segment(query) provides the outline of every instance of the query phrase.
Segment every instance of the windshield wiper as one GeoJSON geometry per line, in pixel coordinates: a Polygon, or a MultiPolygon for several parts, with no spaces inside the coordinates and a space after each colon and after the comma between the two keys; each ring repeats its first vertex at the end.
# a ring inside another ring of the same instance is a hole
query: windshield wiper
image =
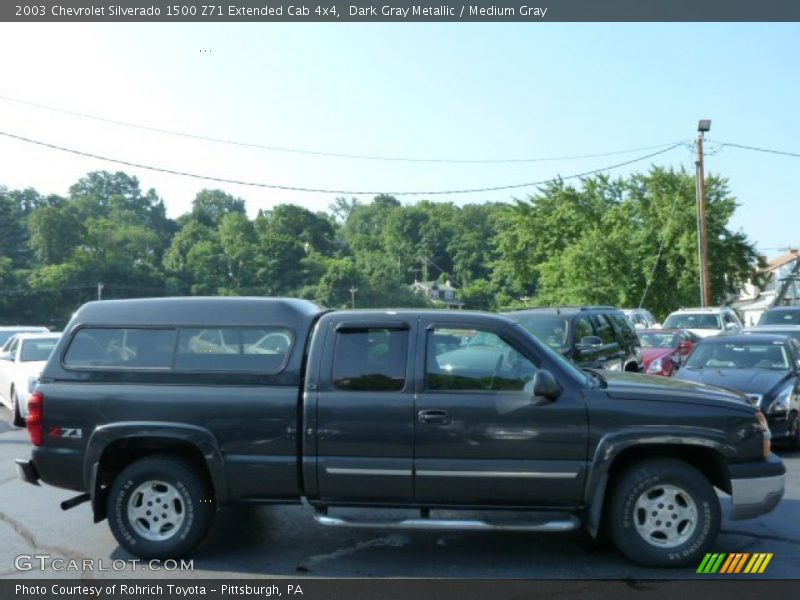
{"type": "Polygon", "coordinates": [[[607,380],[598,370],[584,367],[583,370],[593,376],[597,382],[599,387],[603,388],[607,388],[607,380]]]}

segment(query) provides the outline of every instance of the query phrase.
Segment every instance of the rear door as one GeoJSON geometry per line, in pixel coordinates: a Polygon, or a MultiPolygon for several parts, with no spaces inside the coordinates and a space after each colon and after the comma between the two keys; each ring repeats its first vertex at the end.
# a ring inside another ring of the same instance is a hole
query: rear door
{"type": "Polygon", "coordinates": [[[413,499],[413,431],[414,415],[413,365],[409,358],[415,352],[412,334],[414,323],[402,316],[366,321],[343,316],[345,320],[333,320],[329,322],[319,377],[316,407],[316,439],[318,498],[327,503],[410,503],[413,499]]]}

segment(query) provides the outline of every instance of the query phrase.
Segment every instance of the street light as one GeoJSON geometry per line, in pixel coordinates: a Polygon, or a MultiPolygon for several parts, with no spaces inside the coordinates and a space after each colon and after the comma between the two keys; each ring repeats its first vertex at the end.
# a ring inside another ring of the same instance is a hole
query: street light
{"type": "Polygon", "coordinates": [[[704,166],[703,159],[703,146],[704,134],[710,130],[711,120],[703,119],[698,122],[696,144],[696,193],[697,213],[698,247],[700,278],[700,300],[702,308],[707,306],[710,300],[710,281],[708,265],[705,203],[704,166]]]}

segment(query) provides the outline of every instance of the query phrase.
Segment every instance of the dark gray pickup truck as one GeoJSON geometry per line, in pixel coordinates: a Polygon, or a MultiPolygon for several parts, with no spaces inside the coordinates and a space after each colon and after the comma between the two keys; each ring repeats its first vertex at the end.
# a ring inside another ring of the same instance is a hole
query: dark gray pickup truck
{"type": "Polygon", "coordinates": [[[772,453],[765,418],[739,395],[695,384],[634,374],[613,374],[578,370],[513,321],[497,315],[459,311],[328,311],[303,300],[254,298],[160,298],[86,303],[74,316],[46,366],[30,402],[28,429],[34,446],[31,458],[16,461],[21,478],[82,492],[61,505],[65,509],[90,499],[96,523],[108,517],[112,532],[123,548],[145,559],[187,554],[207,534],[217,507],[225,503],[310,503],[317,521],[329,525],[478,530],[568,531],[584,526],[593,536],[607,535],[628,558],[643,565],[676,566],[694,563],[713,544],[721,521],[716,488],[732,496],[732,518],[750,518],[771,511],[783,496],[785,467],[772,453]],[[409,517],[394,521],[346,518],[335,513],[342,507],[406,509],[409,517]]]}

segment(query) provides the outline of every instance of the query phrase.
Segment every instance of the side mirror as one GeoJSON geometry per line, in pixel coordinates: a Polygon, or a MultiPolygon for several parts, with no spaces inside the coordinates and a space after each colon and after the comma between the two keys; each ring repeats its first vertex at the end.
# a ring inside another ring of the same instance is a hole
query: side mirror
{"type": "Polygon", "coordinates": [[[601,338],[597,336],[584,336],[580,342],[580,346],[588,348],[594,347],[601,346],[603,342],[601,338]]]}
{"type": "Polygon", "coordinates": [[[731,330],[738,329],[738,326],[734,323],[726,323],[725,326],[725,330],[729,331],[731,330]]]}
{"type": "Polygon", "coordinates": [[[562,392],[562,388],[553,375],[548,370],[540,370],[535,373],[533,380],[533,395],[536,397],[542,397],[554,402],[559,397],[562,392]]]}

